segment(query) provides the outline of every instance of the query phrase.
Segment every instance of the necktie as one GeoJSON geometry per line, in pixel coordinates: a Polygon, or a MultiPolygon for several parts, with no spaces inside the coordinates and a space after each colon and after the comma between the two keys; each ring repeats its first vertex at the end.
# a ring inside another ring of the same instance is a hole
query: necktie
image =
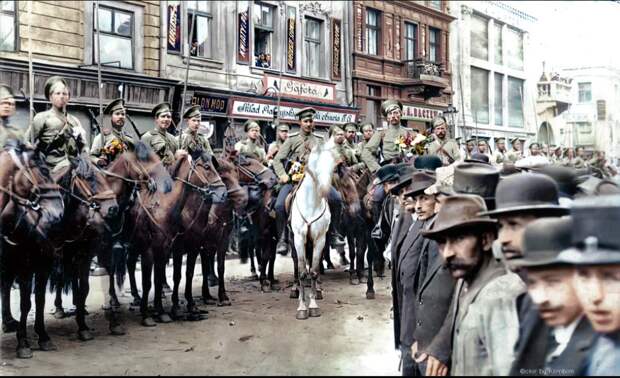
{"type": "Polygon", "coordinates": [[[557,357],[554,353],[559,345],[557,341],[553,329],[548,332],[547,346],[546,363],[550,363],[551,362],[557,357]]]}

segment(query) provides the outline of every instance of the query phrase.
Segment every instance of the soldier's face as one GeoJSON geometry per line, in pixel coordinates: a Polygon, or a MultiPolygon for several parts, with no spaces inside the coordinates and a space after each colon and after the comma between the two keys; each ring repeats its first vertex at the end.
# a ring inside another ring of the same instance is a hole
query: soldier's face
{"type": "Polygon", "coordinates": [[[51,92],[50,97],[50,101],[54,107],[59,108],[64,108],[67,104],[70,98],[68,88],[61,84],[54,86],[51,92]]]}
{"type": "Polygon", "coordinates": [[[590,321],[595,331],[602,333],[610,333],[620,331],[620,264],[610,264],[608,265],[603,265],[583,267],[577,267],[573,278],[573,282],[577,295],[586,315],[590,321]]]}
{"type": "Polygon", "coordinates": [[[478,146],[478,151],[481,153],[486,153],[486,144],[484,143],[479,143],[478,146]]]}
{"type": "Polygon", "coordinates": [[[117,110],[112,113],[111,120],[112,125],[116,128],[119,129],[123,127],[125,122],[126,116],[126,114],[124,110],[117,110]]]}
{"type": "Polygon", "coordinates": [[[250,139],[255,140],[258,138],[259,133],[259,129],[257,128],[252,128],[250,129],[249,129],[247,134],[250,139]]]}
{"type": "Polygon", "coordinates": [[[521,142],[519,141],[517,141],[513,143],[513,149],[516,151],[521,151],[521,142]]]}
{"type": "Polygon", "coordinates": [[[434,134],[440,139],[444,139],[446,136],[447,131],[446,128],[445,124],[442,124],[435,126],[434,134]]]}
{"type": "Polygon", "coordinates": [[[500,226],[497,238],[501,246],[502,252],[505,258],[509,261],[522,256],[522,239],[525,228],[527,225],[537,219],[537,217],[533,215],[509,215],[498,218],[500,226]]]}
{"type": "Polygon", "coordinates": [[[0,100],[0,117],[9,117],[15,114],[16,104],[15,100],[11,97],[7,97],[0,100]]]}
{"type": "Polygon", "coordinates": [[[487,231],[481,235],[477,232],[473,230],[457,230],[456,232],[449,234],[442,240],[438,240],[439,250],[443,257],[446,265],[455,279],[463,278],[469,280],[474,277],[479,270],[484,260],[482,255],[486,251],[490,250],[493,239],[493,235],[487,231]]]}
{"type": "Polygon", "coordinates": [[[401,116],[402,116],[400,109],[396,108],[387,114],[387,118],[388,124],[393,125],[400,125],[401,116]]]}
{"type": "Polygon", "coordinates": [[[346,133],[346,138],[349,142],[353,142],[355,137],[356,131],[351,130],[347,130],[346,133]]]}
{"type": "Polygon", "coordinates": [[[501,151],[505,151],[505,143],[503,142],[499,142],[497,143],[496,144],[497,148],[501,151]]]}
{"type": "Polygon", "coordinates": [[[345,139],[345,134],[343,131],[339,130],[334,132],[334,142],[339,145],[343,143],[345,139]]]}
{"type": "Polygon", "coordinates": [[[188,119],[187,122],[189,129],[193,132],[197,132],[200,126],[201,117],[195,117],[188,119]]]}
{"type": "Polygon", "coordinates": [[[466,145],[467,151],[469,152],[473,151],[474,147],[474,146],[473,142],[468,142],[466,145]]]}
{"type": "Polygon", "coordinates": [[[375,131],[371,128],[368,128],[363,131],[363,134],[364,138],[367,142],[373,136],[374,132],[375,131]]]}
{"type": "Polygon", "coordinates": [[[288,133],[290,133],[286,130],[282,130],[278,131],[278,136],[281,141],[286,141],[287,137],[288,139],[288,133]]]}
{"type": "Polygon", "coordinates": [[[540,150],[539,146],[535,145],[534,145],[530,147],[530,152],[532,156],[536,156],[540,155],[540,150]]]}
{"type": "Polygon", "coordinates": [[[576,151],[577,156],[583,158],[584,154],[584,149],[582,148],[578,148],[576,151]]]}
{"type": "Polygon", "coordinates": [[[530,268],[526,269],[526,281],[528,292],[533,302],[538,308],[540,318],[547,323],[548,326],[566,326],[573,322],[583,311],[572,283],[574,271],[574,267],[557,267],[553,268],[530,268]]]}
{"type": "Polygon", "coordinates": [[[172,120],[172,116],[170,112],[165,112],[158,115],[155,120],[157,127],[161,129],[166,130],[170,125],[172,120]]]}
{"type": "Polygon", "coordinates": [[[433,195],[420,194],[420,195],[415,196],[415,212],[420,220],[424,220],[428,219],[434,215],[435,213],[436,197],[433,195]]]}
{"type": "Polygon", "coordinates": [[[302,119],[300,122],[300,128],[306,133],[311,133],[314,128],[314,122],[313,118],[307,117],[309,118],[302,119]]]}

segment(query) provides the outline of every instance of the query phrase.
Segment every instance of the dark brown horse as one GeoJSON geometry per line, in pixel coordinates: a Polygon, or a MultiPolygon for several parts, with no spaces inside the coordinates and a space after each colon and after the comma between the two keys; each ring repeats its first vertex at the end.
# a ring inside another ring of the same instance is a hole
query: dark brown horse
{"type": "Polygon", "coordinates": [[[48,236],[58,230],[64,211],[64,205],[59,186],[53,180],[44,161],[37,152],[19,146],[14,149],[0,154],[0,188],[2,200],[2,250],[0,256],[0,269],[2,296],[2,314],[3,332],[17,331],[17,358],[32,358],[32,352],[27,336],[27,318],[31,308],[31,297],[34,281],[36,313],[35,318],[35,331],[38,335],[39,350],[46,351],[56,349],[45,329],[44,318],[45,296],[46,286],[52,266],[55,248],[48,236]],[[10,306],[10,289],[15,279],[18,283],[20,290],[20,320],[18,325],[12,316],[10,306]]]}
{"type": "Polygon", "coordinates": [[[379,276],[383,277],[383,257],[381,254],[382,250],[377,245],[375,241],[371,236],[372,229],[379,219],[381,208],[374,203],[372,199],[372,176],[368,170],[364,170],[361,174],[353,176],[357,186],[358,193],[361,199],[362,210],[362,217],[365,223],[364,230],[364,236],[360,239],[366,243],[366,248],[362,244],[357,247],[362,248],[367,249],[367,260],[368,264],[367,277],[367,286],[366,299],[374,299],[375,295],[373,273],[373,269],[378,266],[379,276]]]}

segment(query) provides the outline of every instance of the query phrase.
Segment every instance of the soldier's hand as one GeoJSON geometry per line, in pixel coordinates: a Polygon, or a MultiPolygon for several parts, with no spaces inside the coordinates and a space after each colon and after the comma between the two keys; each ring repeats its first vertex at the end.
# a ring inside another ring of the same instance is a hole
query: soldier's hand
{"type": "Polygon", "coordinates": [[[285,175],[280,176],[279,179],[279,183],[281,184],[285,184],[289,182],[290,178],[289,176],[285,174],[285,175]]]}
{"type": "Polygon", "coordinates": [[[175,158],[178,159],[185,158],[188,154],[188,152],[186,150],[182,149],[178,149],[175,153],[175,158]]]}

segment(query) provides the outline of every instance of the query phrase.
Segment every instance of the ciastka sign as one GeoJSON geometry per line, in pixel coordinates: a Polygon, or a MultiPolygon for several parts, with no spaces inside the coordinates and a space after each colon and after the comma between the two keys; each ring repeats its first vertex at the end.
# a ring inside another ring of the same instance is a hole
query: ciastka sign
{"type": "MultiPolygon", "coordinates": [[[[231,109],[231,116],[237,117],[272,120],[274,113],[278,107],[277,105],[243,100],[234,100],[231,109]]],[[[354,113],[316,109],[317,111],[314,118],[315,122],[329,125],[334,124],[340,124],[356,121],[356,114],[354,113]]],[[[302,106],[293,106],[286,104],[280,104],[279,119],[285,121],[297,121],[296,113],[304,107],[302,106]]]]}
{"type": "Polygon", "coordinates": [[[335,93],[336,93],[334,84],[326,84],[302,80],[283,77],[281,79],[277,76],[265,75],[263,79],[263,84],[264,88],[268,88],[272,87],[281,92],[282,97],[283,96],[294,98],[331,103],[335,103],[336,101],[335,93]]]}

